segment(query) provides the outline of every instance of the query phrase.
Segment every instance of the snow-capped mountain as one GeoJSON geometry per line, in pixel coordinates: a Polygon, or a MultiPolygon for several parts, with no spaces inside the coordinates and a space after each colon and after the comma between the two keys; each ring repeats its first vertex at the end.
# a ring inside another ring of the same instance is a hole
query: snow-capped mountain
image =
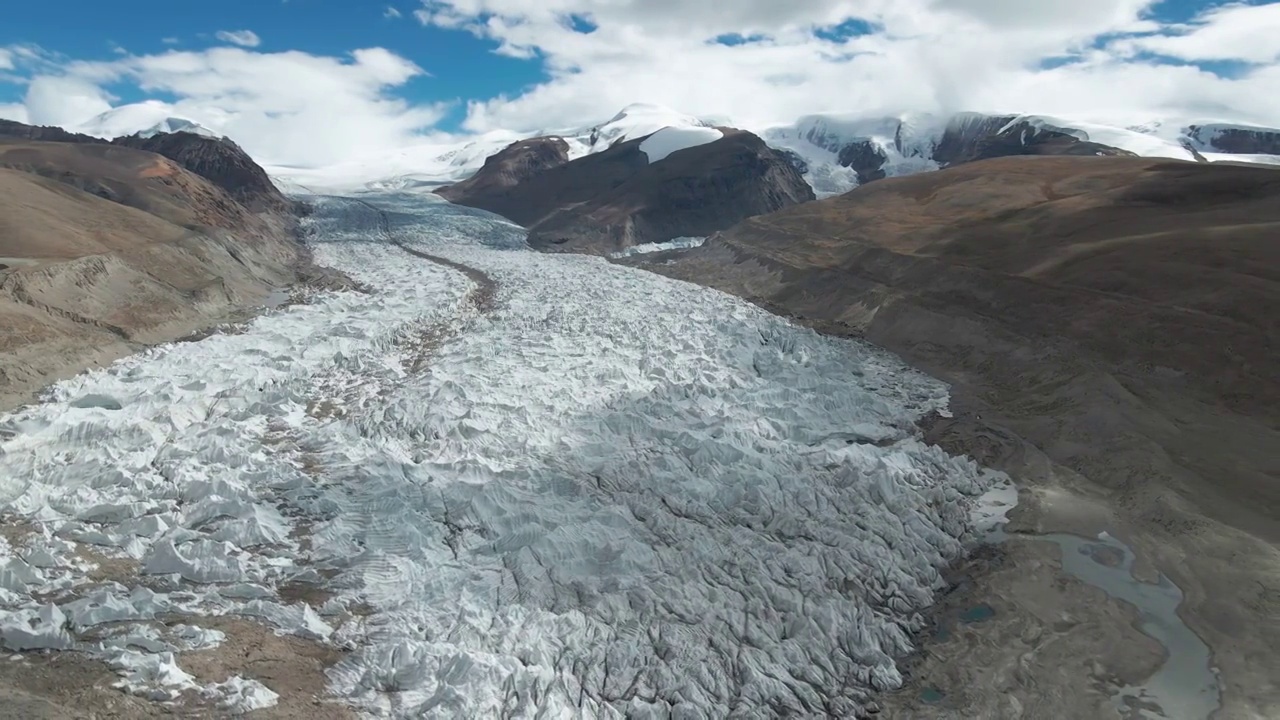
{"type": "MultiPolygon", "coordinates": [[[[1025,154],[1128,154],[1205,162],[1238,161],[1280,164],[1280,130],[1233,123],[1166,119],[1125,126],[1049,116],[966,112],[949,115],[907,114],[898,116],[810,115],[788,125],[763,128],[743,127],[760,135],[772,148],[783,152],[804,175],[819,198],[844,193],[862,183],[886,177],[924,172],[988,157],[1025,154]]],[[[266,166],[279,186],[295,191],[331,191],[428,189],[464,180],[480,169],[485,160],[516,141],[544,135],[564,139],[570,160],[600,152],[618,143],[649,136],[665,129],[674,129],[673,137],[715,139],[713,128],[736,123],[694,116],[658,105],[639,103],[627,106],[608,120],[578,127],[522,132],[500,130],[478,135],[438,134],[388,153],[319,168],[266,166]]],[[[185,131],[217,137],[217,133],[191,120],[172,117],[168,105],[150,101],[114,108],[70,130],[101,137],[185,131]]]]}
{"type": "MultiPolygon", "coordinates": [[[[534,137],[559,137],[567,143],[569,160],[603,151],[620,142],[646,137],[666,128],[685,129],[710,129],[718,123],[651,104],[632,104],[606,121],[572,128],[547,129],[525,133],[500,130],[473,136],[441,135],[425,139],[422,143],[401,148],[393,153],[322,168],[303,168],[268,165],[268,170],[282,188],[308,188],[312,190],[369,190],[373,191],[427,189],[464,180],[480,169],[486,159],[517,141],[534,137]]],[[[701,137],[711,137],[705,131],[701,137]]]]}
{"type": "Polygon", "coordinates": [[[1209,123],[1190,125],[1181,131],[1184,143],[1210,161],[1223,160],[1241,160],[1280,164],[1280,130],[1237,124],[1209,123]]]}
{"type": "Polygon", "coordinates": [[[626,107],[606,122],[566,133],[552,132],[546,134],[563,136],[569,144],[571,158],[604,150],[618,143],[648,136],[668,128],[679,129],[713,128],[718,124],[713,121],[685,114],[655,104],[637,103],[626,107]]]}
{"type": "Polygon", "coordinates": [[[185,132],[213,138],[221,137],[220,134],[196,122],[182,118],[172,118],[167,118],[152,126],[143,130],[138,133],[141,137],[148,138],[159,134],[185,132]]]}
{"type": "Polygon", "coordinates": [[[858,166],[865,166],[875,158],[883,155],[884,177],[939,169],[932,156],[939,118],[923,115],[900,118],[866,118],[814,115],[801,118],[794,125],[771,128],[762,133],[763,139],[773,147],[791,151],[803,159],[805,176],[819,197],[842,194],[860,183],[858,166]]]}
{"type": "Polygon", "coordinates": [[[805,176],[820,197],[841,194],[862,183],[886,177],[935,170],[950,165],[1004,155],[1035,154],[1129,154],[1146,157],[1165,157],[1191,161],[1242,161],[1280,164],[1280,130],[1225,123],[1153,122],[1128,128],[1042,115],[1005,115],[961,112],[952,116],[918,115],[872,118],[828,115],[806,116],[794,124],[766,129],[761,134],[770,145],[793,152],[801,159],[805,176]]]}
{"type": "Polygon", "coordinates": [[[137,135],[147,138],[163,133],[186,132],[219,139],[223,135],[194,120],[173,116],[171,107],[162,102],[146,101],[113,108],[67,130],[107,139],[124,136],[137,135]]]}

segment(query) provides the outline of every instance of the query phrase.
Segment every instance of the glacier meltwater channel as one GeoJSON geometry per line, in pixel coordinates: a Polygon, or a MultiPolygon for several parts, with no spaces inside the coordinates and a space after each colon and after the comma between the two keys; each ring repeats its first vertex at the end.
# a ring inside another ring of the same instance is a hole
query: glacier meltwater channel
{"type": "Polygon", "coordinates": [[[869,345],[820,336],[730,296],[592,258],[529,252],[521,229],[492,216],[419,196],[386,194],[354,199],[316,197],[308,226],[317,261],[347,271],[364,290],[317,294],[309,303],[274,309],[238,331],[161,347],[53,386],[42,402],[0,418],[0,505],[12,542],[0,541],[0,632],[6,649],[73,648],[93,653],[120,671],[124,687],[163,700],[196,691],[234,711],[273,704],[276,693],[250,677],[204,685],[182,668],[184,652],[218,645],[220,632],[200,629],[200,618],[234,614],[348,652],[328,672],[330,692],[373,715],[413,717],[699,717],[852,714],[871,692],[901,683],[896,665],[943,581],[939,571],[959,557],[970,534],[970,506],[993,480],[976,465],[916,440],[912,421],[947,404],[946,387],[869,345]],[[425,256],[442,258],[487,276],[492,297],[478,304],[474,277],[425,256]],[[301,583],[326,588],[308,604],[280,590],[301,583]]]}

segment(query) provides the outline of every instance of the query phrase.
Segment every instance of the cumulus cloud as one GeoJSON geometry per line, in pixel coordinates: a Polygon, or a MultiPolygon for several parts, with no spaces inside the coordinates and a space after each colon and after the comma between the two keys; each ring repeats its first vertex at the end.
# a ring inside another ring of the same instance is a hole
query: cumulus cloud
{"type": "Polygon", "coordinates": [[[1250,5],[1236,4],[1211,9],[1185,26],[1170,28],[1170,32],[1116,43],[1118,50],[1139,50],[1190,61],[1232,60],[1259,64],[1274,63],[1280,60],[1280,2],[1263,5],[1250,5]]]}
{"type": "MultiPolygon", "coordinates": [[[[691,113],[725,115],[748,127],[788,122],[799,115],[818,112],[861,114],[962,110],[1047,112],[1101,120],[1220,107],[1234,119],[1280,122],[1275,93],[1264,90],[1262,74],[1226,79],[1194,68],[1141,59],[1102,42],[1110,38],[1198,43],[1227,34],[1245,8],[1229,7],[1206,13],[1187,31],[1162,27],[1150,13],[1157,0],[750,0],[732,3],[688,3],[683,0],[425,0],[415,15],[423,24],[469,32],[495,42],[498,54],[544,60],[551,79],[519,94],[470,102],[465,127],[472,130],[569,126],[606,116],[624,104],[641,101],[668,105],[691,113]],[[751,40],[728,45],[715,40],[730,35],[751,40]]],[[[1265,55],[1267,33],[1255,33],[1260,43],[1248,53],[1255,59],[1265,55]]],[[[1186,43],[1182,55],[1195,57],[1186,43]]]]}
{"type": "Polygon", "coordinates": [[[134,118],[153,118],[152,123],[169,116],[191,119],[232,137],[263,163],[302,166],[324,165],[387,152],[409,141],[418,131],[436,124],[447,108],[440,105],[415,106],[393,96],[391,91],[425,72],[412,62],[383,48],[359,49],[342,58],[297,52],[263,53],[236,47],[218,47],[200,51],[172,51],[151,55],[131,55],[111,61],[46,63],[30,82],[24,105],[32,121],[109,134],[126,131],[125,125],[134,118]],[[112,109],[112,97],[102,88],[128,83],[147,93],[174,99],[112,109]]]}
{"type": "Polygon", "coordinates": [[[29,121],[39,125],[55,125],[62,126],[74,123],[110,109],[112,97],[96,84],[76,77],[58,76],[40,76],[33,79],[28,85],[24,103],[29,121]]]}
{"type": "Polygon", "coordinates": [[[256,33],[250,30],[241,30],[229,31],[223,30],[216,33],[216,38],[221,41],[249,48],[256,47],[261,44],[261,39],[256,33]]]}

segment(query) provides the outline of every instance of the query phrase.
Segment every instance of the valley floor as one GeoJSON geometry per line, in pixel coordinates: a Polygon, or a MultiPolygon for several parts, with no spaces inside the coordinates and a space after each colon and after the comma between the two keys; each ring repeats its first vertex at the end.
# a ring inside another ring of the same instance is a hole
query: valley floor
{"type": "Polygon", "coordinates": [[[823,336],[722,293],[589,257],[528,252],[521,229],[487,215],[408,194],[320,199],[309,222],[316,261],[345,271],[369,290],[323,293],[308,304],[276,309],[235,332],[157,348],[53,386],[43,402],[0,417],[0,509],[7,521],[0,556],[0,641],[15,654],[0,677],[38,693],[50,664],[79,662],[95,692],[31,700],[128,717],[153,706],[111,691],[104,661],[133,694],[209,714],[254,710],[272,717],[342,717],[351,708],[390,717],[493,717],[540,713],[605,717],[854,716],[903,681],[899,664],[930,626],[929,609],[949,586],[943,576],[975,538],[975,502],[1002,479],[923,440],[918,422],[947,414],[948,388],[869,344],[823,336]]]}

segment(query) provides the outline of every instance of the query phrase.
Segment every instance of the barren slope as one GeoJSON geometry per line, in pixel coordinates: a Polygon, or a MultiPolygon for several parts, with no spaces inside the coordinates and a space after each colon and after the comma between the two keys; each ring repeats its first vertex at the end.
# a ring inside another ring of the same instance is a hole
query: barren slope
{"type": "MultiPolygon", "coordinates": [[[[1280,527],[1280,365],[1276,349],[1280,311],[1280,172],[1259,167],[1206,165],[1132,158],[1035,157],[988,160],[934,173],[880,181],[846,195],[747,220],[683,256],[656,255],[642,260],[653,269],[734,292],[829,331],[868,337],[954,385],[956,419],[937,418],[932,438],[1009,471],[1026,484],[1014,529],[1120,535],[1186,594],[1179,612],[1212,649],[1223,687],[1223,717],[1269,717],[1280,705],[1275,647],[1280,646],[1280,527]]],[[[1071,607],[1072,624],[1055,623],[1046,611],[1054,582],[1010,584],[980,572],[965,598],[995,603],[1005,618],[985,631],[952,638],[924,658],[917,680],[969,688],[943,716],[970,717],[1002,712],[1010,692],[1028,709],[1078,702],[1078,688],[1100,681],[1080,658],[1098,658],[1119,626],[1079,624],[1092,606],[1071,607]],[[996,666],[1021,667],[1019,683],[1004,687],[983,673],[996,666]]],[[[1023,564],[1020,578],[1045,572],[1041,551],[1010,542],[1006,564],[1023,564]]],[[[904,716],[923,711],[908,697],[904,716]]]]}
{"type": "Polygon", "coordinates": [[[256,216],[207,179],[186,170],[173,161],[154,153],[110,145],[22,141],[0,138],[0,166],[55,180],[64,185],[115,203],[136,209],[183,227],[216,227],[253,233],[262,230],[262,224],[256,216]]]}
{"type": "Polygon", "coordinates": [[[211,182],[156,154],[107,144],[44,142],[0,139],[0,304],[0,407],[18,403],[49,381],[115,359],[148,344],[169,340],[221,321],[242,308],[256,304],[274,288],[291,283],[299,258],[288,215],[252,213],[211,182]]]}
{"type": "Polygon", "coordinates": [[[131,247],[145,241],[172,241],[189,232],[180,226],[151,214],[85,193],[67,184],[12,169],[0,168],[0,258],[42,260],[68,259],[131,247]]]}

